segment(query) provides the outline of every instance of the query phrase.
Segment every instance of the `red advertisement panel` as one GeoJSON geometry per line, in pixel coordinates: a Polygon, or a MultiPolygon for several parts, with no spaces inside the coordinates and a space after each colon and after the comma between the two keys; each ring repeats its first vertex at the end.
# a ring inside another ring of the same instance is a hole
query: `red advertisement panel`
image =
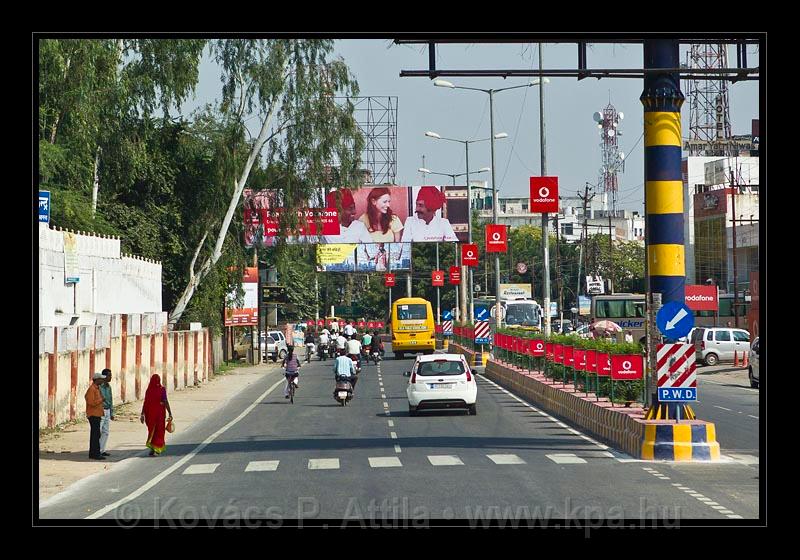
{"type": "Polygon", "coordinates": [[[449,268],[449,283],[455,285],[459,285],[461,278],[461,272],[458,266],[453,266],[449,268]]]}
{"type": "Polygon", "coordinates": [[[586,350],[578,349],[574,349],[574,368],[579,371],[583,371],[586,370],[586,350]]]}
{"type": "Polygon", "coordinates": [[[466,266],[475,266],[477,267],[479,263],[478,258],[479,253],[477,244],[463,244],[461,247],[462,264],[466,266]]]}
{"type": "Polygon", "coordinates": [[[685,287],[685,303],[692,311],[718,311],[717,286],[695,285],[686,285],[685,287]]]}
{"type": "Polygon", "coordinates": [[[597,368],[597,350],[586,350],[586,365],[585,370],[591,372],[596,372],[597,368]]]}
{"type": "Polygon", "coordinates": [[[396,275],[391,273],[387,273],[386,275],[385,273],[385,287],[394,287],[396,283],[396,275]]]}
{"type": "Polygon", "coordinates": [[[563,363],[567,366],[574,367],[574,347],[565,345],[563,348],[563,358],[564,356],[563,363]]]}
{"type": "Polygon", "coordinates": [[[376,328],[376,326],[374,321],[368,321],[367,326],[368,329],[372,329],[376,328]]]}
{"type": "Polygon", "coordinates": [[[384,322],[382,321],[376,321],[376,328],[381,329],[385,328],[384,327],[384,322]]]}
{"type": "Polygon", "coordinates": [[[558,185],[558,177],[552,177],[554,176],[540,177],[530,177],[530,212],[535,213],[557,213],[559,210],[558,185]]]}
{"type": "MultiPolygon", "coordinates": [[[[297,219],[301,223],[305,220],[306,225],[299,228],[298,235],[340,235],[340,223],[337,210],[336,208],[306,208],[297,211],[297,219]],[[318,232],[318,220],[322,230],[318,232]]],[[[279,225],[281,213],[286,210],[282,208],[274,209],[260,209],[261,218],[264,228],[264,237],[274,237],[279,234],[279,225]]]]}
{"type": "Polygon", "coordinates": [[[554,358],[554,352],[553,343],[546,343],[546,359],[552,361],[554,358]]]}
{"type": "Polygon", "coordinates": [[[507,226],[500,224],[488,224],[485,226],[486,236],[486,252],[507,252],[507,226]]]}
{"type": "Polygon", "coordinates": [[[244,291],[244,299],[243,304],[236,304],[236,292],[229,293],[226,299],[226,304],[224,322],[224,326],[256,326],[258,323],[258,296],[257,292],[258,280],[258,271],[257,267],[246,267],[243,274],[242,287],[244,291]]]}
{"type": "Polygon", "coordinates": [[[444,271],[440,270],[435,270],[431,272],[432,286],[437,287],[444,286],[444,271]]]}
{"type": "Polygon", "coordinates": [[[554,362],[563,364],[564,360],[563,349],[563,345],[559,344],[554,344],[553,347],[554,362]]]}
{"type": "Polygon", "coordinates": [[[596,369],[598,376],[606,376],[606,377],[611,375],[611,369],[610,358],[609,354],[597,352],[597,362],[596,369]]]}
{"type": "Polygon", "coordinates": [[[362,329],[366,327],[366,322],[362,320],[357,322],[357,327],[362,329]]]}
{"type": "Polygon", "coordinates": [[[643,360],[641,355],[613,355],[611,358],[611,378],[614,380],[634,380],[641,379],[643,375],[643,360]]]}
{"type": "Polygon", "coordinates": [[[541,357],[545,355],[545,343],[541,340],[531,340],[531,348],[530,352],[532,356],[537,357],[541,357]]]}
{"type": "Polygon", "coordinates": [[[324,319],[320,319],[316,321],[317,325],[318,326],[322,326],[323,328],[325,324],[325,320],[324,319]]]}

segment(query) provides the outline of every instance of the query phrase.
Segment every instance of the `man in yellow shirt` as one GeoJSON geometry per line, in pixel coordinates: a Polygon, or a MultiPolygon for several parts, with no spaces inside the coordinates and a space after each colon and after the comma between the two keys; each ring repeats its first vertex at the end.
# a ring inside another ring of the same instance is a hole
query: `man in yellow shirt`
{"type": "Polygon", "coordinates": [[[98,385],[105,383],[105,377],[101,372],[93,373],[92,382],[85,395],[86,407],[86,412],[90,425],[90,434],[89,457],[96,460],[105,460],[105,457],[100,454],[100,440],[101,432],[100,428],[101,420],[104,414],[104,400],[98,385]]]}

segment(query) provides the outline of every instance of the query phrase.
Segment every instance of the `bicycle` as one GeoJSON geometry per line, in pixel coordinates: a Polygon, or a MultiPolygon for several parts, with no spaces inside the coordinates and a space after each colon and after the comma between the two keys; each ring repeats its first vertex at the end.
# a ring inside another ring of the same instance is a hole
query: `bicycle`
{"type": "Polygon", "coordinates": [[[293,404],[295,391],[296,386],[295,385],[294,380],[297,376],[296,372],[295,374],[287,374],[286,377],[289,385],[288,389],[290,404],[293,404]]]}

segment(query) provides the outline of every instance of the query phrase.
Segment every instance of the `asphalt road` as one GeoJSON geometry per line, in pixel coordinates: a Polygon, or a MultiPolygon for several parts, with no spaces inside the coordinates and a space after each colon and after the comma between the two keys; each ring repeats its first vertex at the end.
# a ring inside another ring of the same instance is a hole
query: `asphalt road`
{"type": "Polygon", "coordinates": [[[759,454],[759,437],[760,415],[759,408],[760,390],[750,387],[746,368],[734,368],[729,364],[714,367],[702,366],[698,367],[698,403],[693,406],[698,418],[714,422],[716,427],[717,437],[722,449],[722,453],[733,456],[746,455],[757,458],[759,454]]]}
{"type": "Polygon", "coordinates": [[[392,360],[390,350],[384,363],[364,366],[351,406],[341,407],[333,399],[332,361],[312,363],[301,370],[301,384],[293,405],[283,398],[280,373],[264,374],[263,382],[249,386],[199,425],[168,440],[168,454],[159,458],[137,457],[50,500],[38,509],[41,518],[103,518],[134,525],[140,519],[176,520],[189,526],[198,519],[254,521],[278,526],[283,518],[317,524],[326,519],[351,520],[351,524],[421,525],[428,520],[465,519],[479,526],[491,519],[539,523],[544,519],[625,520],[634,522],[655,518],[720,520],[758,517],[758,466],[735,461],[713,464],[687,464],[637,461],[592,440],[558,420],[541,413],[480,376],[476,417],[459,411],[427,412],[412,418],[408,414],[403,371],[410,369],[412,359],[392,360]]]}

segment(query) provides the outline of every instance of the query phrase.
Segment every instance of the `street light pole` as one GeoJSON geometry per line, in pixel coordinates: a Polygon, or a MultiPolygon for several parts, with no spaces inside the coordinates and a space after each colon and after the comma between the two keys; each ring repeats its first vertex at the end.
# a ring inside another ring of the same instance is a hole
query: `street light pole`
{"type": "MultiPolygon", "coordinates": [[[[469,140],[465,142],[466,158],[466,176],[468,199],[468,243],[472,245],[472,227],[471,223],[472,219],[471,206],[471,188],[469,174],[469,140]]],[[[469,288],[469,314],[470,322],[474,324],[474,295],[473,272],[473,266],[468,267],[464,267],[469,269],[469,280],[468,284],[469,288]]],[[[461,277],[466,280],[465,270],[462,269],[462,273],[461,277]]]]}
{"type": "MultiPolygon", "coordinates": [[[[498,196],[495,178],[495,160],[494,137],[493,108],[493,96],[494,90],[489,90],[490,110],[490,123],[492,180],[493,200],[493,223],[496,225],[498,221],[498,196]]],[[[500,259],[499,254],[495,253],[495,312],[496,328],[498,332],[501,327],[500,292],[500,259]]]]}
{"type": "MultiPolygon", "coordinates": [[[[550,308],[550,277],[549,254],[549,217],[548,213],[542,213],[543,260],[544,274],[543,285],[544,327],[545,336],[549,338],[551,331],[550,308]]],[[[539,80],[540,94],[539,98],[540,112],[540,142],[541,156],[540,160],[541,170],[541,175],[546,177],[546,155],[545,132],[544,103],[544,80],[539,80]]],[[[542,44],[539,43],[539,69],[541,72],[542,66],[542,44]]]]}

